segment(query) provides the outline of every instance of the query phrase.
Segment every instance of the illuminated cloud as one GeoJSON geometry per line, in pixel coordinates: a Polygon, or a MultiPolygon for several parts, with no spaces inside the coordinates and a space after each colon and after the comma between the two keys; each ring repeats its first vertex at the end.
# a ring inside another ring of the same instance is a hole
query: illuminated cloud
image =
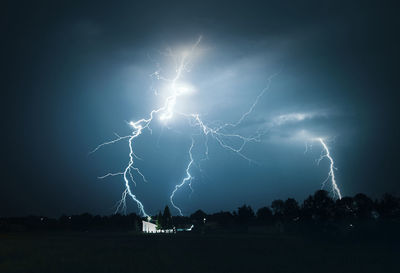
{"type": "Polygon", "coordinates": [[[290,114],[286,114],[280,115],[278,116],[273,119],[273,124],[280,125],[282,125],[286,123],[295,122],[299,122],[303,121],[307,119],[311,119],[317,115],[314,113],[288,113],[290,114]]]}

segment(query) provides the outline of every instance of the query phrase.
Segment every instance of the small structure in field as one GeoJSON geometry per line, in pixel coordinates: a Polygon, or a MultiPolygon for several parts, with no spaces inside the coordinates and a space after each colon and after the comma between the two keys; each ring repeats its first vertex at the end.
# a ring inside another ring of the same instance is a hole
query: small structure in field
{"type": "Polygon", "coordinates": [[[149,221],[144,221],[143,219],[142,224],[142,232],[145,233],[176,233],[176,229],[175,228],[171,229],[157,229],[157,224],[149,221]]]}
{"type": "Polygon", "coordinates": [[[145,233],[156,233],[157,231],[157,225],[153,223],[145,221],[142,221],[142,231],[145,233]]]}

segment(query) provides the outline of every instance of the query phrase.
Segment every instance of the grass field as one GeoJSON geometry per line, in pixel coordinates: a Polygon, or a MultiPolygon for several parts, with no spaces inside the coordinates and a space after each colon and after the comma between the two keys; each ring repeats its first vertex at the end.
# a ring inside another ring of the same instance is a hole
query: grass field
{"type": "Polygon", "coordinates": [[[380,272],[399,272],[400,247],[398,243],[387,239],[383,240],[376,238],[372,239],[332,238],[310,236],[306,237],[284,235],[230,234],[216,235],[182,234],[169,235],[161,234],[149,235],[124,232],[35,232],[0,234],[0,273],[17,272],[36,272],[40,273],[55,272],[94,272],[98,273],[105,272],[115,273],[122,272],[191,272],[291,272],[332,272],[336,273],[349,272],[380,272]]]}

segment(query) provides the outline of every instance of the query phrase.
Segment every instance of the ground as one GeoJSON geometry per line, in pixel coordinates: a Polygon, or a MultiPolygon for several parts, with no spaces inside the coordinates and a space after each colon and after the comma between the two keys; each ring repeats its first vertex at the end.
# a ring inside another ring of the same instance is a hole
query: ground
{"type": "Polygon", "coordinates": [[[389,239],[369,238],[354,239],[350,237],[305,236],[276,234],[209,234],[205,235],[189,233],[183,234],[137,234],[130,232],[22,232],[18,233],[0,233],[0,273],[15,272],[75,272],[92,272],[101,273],[136,272],[140,273],[151,272],[208,272],[247,272],[308,272],[340,273],[347,272],[399,272],[397,267],[400,250],[399,243],[389,239]]]}

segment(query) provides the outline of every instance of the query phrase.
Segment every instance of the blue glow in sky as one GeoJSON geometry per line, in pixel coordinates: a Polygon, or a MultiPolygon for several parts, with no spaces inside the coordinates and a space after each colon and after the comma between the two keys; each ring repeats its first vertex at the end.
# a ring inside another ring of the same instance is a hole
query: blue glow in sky
{"type": "MultiPolygon", "coordinates": [[[[120,177],[96,178],[107,173],[120,172],[127,163],[129,150],[126,141],[105,147],[94,154],[88,155],[99,143],[132,133],[129,122],[147,117],[151,110],[162,105],[167,93],[161,81],[156,80],[154,71],[171,78],[174,73],[174,63],[168,55],[168,50],[180,52],[194,43],[199,35],[204,36],[180,85],[191,94],[179,96],[175,111],[199,114],[206,125],[215,128],[220,124],[236,122],[246,112],[274,74],[269,87],[252,111],[234,131],[247,137],[262,132],[259,142],[249,142],[241,153],[258,163],[253,164],[221,147],[215,140],[209,139],[209,159],[201,162],[201,171],[197,166],[191,169],[193,193],[189,187],[182,187],[174,198],[186,215],[200,208],[208,212],[232,210],[245,203],[256,208],[267,205],[274,199],[292,197],[301,200],[320,188],[329,171],[329,160],[317,161],[323,151],[320,143],[309,139],[324,138],[335,161],[335,177],[343,196],[363,192],[376,198],[384,192],[399,193],[397,168],[398,138],[397,89],[395,81],[395,56],[398,48],[392,38],[395,32],[393,12],[375,4],[348,3],[344,6],[338,3],[274,3],[256,2],[251,4],[231,2],[217,4],[209,2],[177,4],[141,5],[129,3],[111,6],[107,3],[86,4],[30,4],[7,7],[4,59],[7,67],[2,112],[2,143],[6,143],[0,191],[0,215],[16,215],[39,214],[55,216],[65,213],[111,214],[125,187],[120,177]]],[[[151,135],[146,129],[134,144],[136,154],[141,158],[136,163],[149,182],[138,181],[135,191],[150,215],[170,203],[170,195],[176,185],[185,177],[193,134],[196,141],[192,151],[198,161],[204,154],[204,138],[188,119],[175,114],[170,120],[153,122],[151,135]]],[[[137,212],[137,206],[129,200],[127,212],[137,212]]]]}

